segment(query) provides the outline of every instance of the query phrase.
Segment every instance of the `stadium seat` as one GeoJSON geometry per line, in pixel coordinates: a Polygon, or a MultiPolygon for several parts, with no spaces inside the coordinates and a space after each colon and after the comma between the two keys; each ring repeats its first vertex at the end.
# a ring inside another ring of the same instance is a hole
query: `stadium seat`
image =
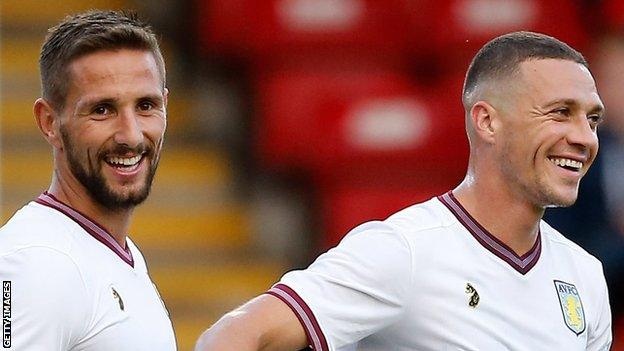
{"type": "Polygon", "coordinates": [[[454,101],[449,101],[449,97],[456,94],[438,93],[438,89],[418,87],[404,75],[393,72],[379,71],[319,71],[309,70],[284,72],[259,80],[258,119],[257,132],[260,157],[269,168],[285,169],[294,167],[315,173],[320,177],[334,177],[341,173],[350,173],[375,169],[396,169],[402,172],[438,172],[451,169],[464,169],[467,156],[467,148],[458,90],[454,101]]]}
{"type": "Polygon", "coordinates": [[[429,199],[434,196],[442,194],[456,186],[461,180],[461,175],[450,178],[428,179],[418,177],[397,179],[387,178],[383,180],[378,179],[367,182],[342,181],[325,184],[321,189],[319,196],[319,207],[321,222],[320,229],[321,233],[320,238],[321,242],[317,246],[322,252],[336,245],[349,230],[362,223],[372,220],[383,220],[393,213],[403,208],[429,199]]]}
{"type": "Polygon", "coordinates": [[[253,58],[297,54],[325,55],[334,52],[355,51],[361,54],[370,53],[390,55],[407,50],[409,37],[408,24],[408,16],[404,0],[388,0],[384,1],[368,0],[200,0],[198,4],[198,23],[202,45],[209,49],[253,58]]]}
{"type": "Polygon", "coordinates": [[[601,12],[602,18],[606,23],[608,29],[615,31],[624,29],[624,1],[620,0],[604,0],[602,4],[601,12]]]}
{"type": "MultiPolygon", "coordinates": [[[[412,27],[420,31],[423,35],[413,35],[414,40],[428,42],[439,58],[438,62],[449,66],[446,70],[465,69],[470,59],[483,44],[498,35],[512,31],[527,30],[540,32],[554,36],[579,49],[583,49],[587,42],[587,35],[583,29],[578,1],[568,0],[551,0],[547,1],[531,0],[427,0],[415,2],[412,9],[412,27]]],[[[421,44],[414,47],[423,47],[421,44]]]]}

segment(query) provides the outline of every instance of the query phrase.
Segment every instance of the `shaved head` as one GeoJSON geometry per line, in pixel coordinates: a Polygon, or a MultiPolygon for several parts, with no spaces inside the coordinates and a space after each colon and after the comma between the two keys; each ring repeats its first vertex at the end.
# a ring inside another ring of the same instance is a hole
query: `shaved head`
{"type": "Polygon", "coordinates": [[[462,101],[467,114],[477,101],[493,99],[509,91],[520,74],[519,69],[520,62],[535,59],[558,59],[574,61],[587,67],[587,61],[580,53],[565,43],[555,38],[542,34],[524,31],[505,34],[492,40],[482,47],[473,59],[468,69],[463,88],[462,101]]]}

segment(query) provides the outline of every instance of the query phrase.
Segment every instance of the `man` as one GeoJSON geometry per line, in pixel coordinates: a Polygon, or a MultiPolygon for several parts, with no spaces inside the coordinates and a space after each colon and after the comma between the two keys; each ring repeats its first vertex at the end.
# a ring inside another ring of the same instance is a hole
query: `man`
{"type": "Polygon", "coordinates": [[[518,32],[499,37],[486,44],[476,55],[468,70],[463,91],[463,100],[471,152],[466,178],[457,188],[443,195],[400,211],[383,222],[368,222],[351,231],[337,247],[322,255],[306,270],[287,273],[268,293],[254,299],[221,319],[199,339],[197,350],[297,350],[309,345],[315,350],[598,350],[608,350],[611,343],[610,311],[601,263],[540,220],[545,208],[551,206],[569,206],[575,201],[580,180],[596,156],[598,145],[596,130],[604,110],[585,59],[578,52],[554,38],[535,33],[518,32]]]}
{"type": "Polygon", "coordinates": [[[154,33],[134,15],[109,11],[87,13],[69,17],[50,30],[41,51],[40,61],[42,96],[34,104],[34,113],[43,136],[52,147],[54,169],[49,189],[17,212],[0,231],[0,279],[10,292],[10,333],[4,332],[4,347],[14,350],[70,351],[176,350],[175,338],[168,313],[148,275],[144,259],[132,241],[126,236],[134,207],[147,197],[158,162],[165,132],[167,94],[164,62],[154,33]]]}
{"type": "Polygon", "coordinates": [[[600,144],[600,152],[588,173],[585,176],[579,190],[579,200],[570,208],[556,208],[547,210],[544,218],[555,228],[564,232],[566,236],[600,259],[603,265],[610,293],[612,314],[614,322],[620,319],[624,324],[624,302],[621,298],[624,294],[624,220],[624,163],[621,158],[624,153],[624,91],[620,88],[624,77],[624,38],[622,34],[615,33],[598,39],[594,44],[592,68],[597,84],[601,87],[601,97],[608,109],[605,121],[599,130],[600,144]]]}

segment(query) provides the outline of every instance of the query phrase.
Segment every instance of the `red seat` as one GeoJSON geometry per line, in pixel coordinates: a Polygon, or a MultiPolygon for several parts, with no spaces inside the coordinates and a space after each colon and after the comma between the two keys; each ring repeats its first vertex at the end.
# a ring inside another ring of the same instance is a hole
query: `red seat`
{"type": "Polygon", "coordinates": [[[439,61],[453,69],[465,69],[470,60],[481,46],[494,37],[509,32],[521,30],[537,31],[554,36],[580,50],[587,44],[587,35],[582,25],[580,8],[577,1],[569,0],[551,0],[547,1],[535,0],[422,0],[417,2],[411,12],[413,27],[419,29],[422,35],[415,35],[413,39],[419,42],[427,41],[439,57],[439,61]]]}
{"type": "Polygon", "coordinates": [[[315,167],[318,160],[318,146],[326,141],[328,135],[323,135],[321,122],[328,103],[337,98],[350,99],[375,92],[397,93],[407,91],[412,83],[402,75],[386,71],[365,71],[327,70],[310,68],[306,70],[292,70],[271,72],[259,79],[256,89],[258,93],[257,106],[258,115],[256,128],[261,159],[270,167],[296,167],[309,169],[315,167]]]}
{"type": "Polygon", "coordinates": [[[260,81],[258,89],[260,93],[258,127],[259,149],[266,166],[273,168],[300,168],[324,177],[378,169],[396,169],[401,172],[437,172],[441,170],[460,169],[464,172],[467,156],[467,145],[459,91],[442,95],[432,88],[430,93],[422,87],[417,86],[403,75],[391,72],[366,71],[344,72],[290,71],[260,81]],[[449,96],[457,96],[452,102],[448,101],[449,96]]]}
{"type": "Polygon", "coordinates": [[[604,0],[602,6],[601,12],[602,18],[600,19],[606,20],[607,29],[614,31],[621,31],[624,27],[624,1],[620,0],[604,0]]]}
{"type": "Polygon", "coordinates": [[[270,57],[306,53],[317,55],[338,50],[353,50],[360,52],[391,54],[407,50],[409,37],[408,26],[408,16],[404,0],[226,0],[199,0],[198,23],[202,43],[206,48],[232,52],[253,57],[270,57]]]}
{"type": "Polygon", "coordinates": [[[323,186],[320,193],[321,242],[317,245],[322,252],[336,245],[349,230],[362,223],[372,220],[383,220],[393,213],[410,205],[428,200],[432,197],[442,194],[456,186],[462,177],[456,177],[452,179],[442,177],[438,179],[385,179],[382,183],[378,180],[370,183],[360,183],[351,181],[345,182],[339,182],[323,186]]]}

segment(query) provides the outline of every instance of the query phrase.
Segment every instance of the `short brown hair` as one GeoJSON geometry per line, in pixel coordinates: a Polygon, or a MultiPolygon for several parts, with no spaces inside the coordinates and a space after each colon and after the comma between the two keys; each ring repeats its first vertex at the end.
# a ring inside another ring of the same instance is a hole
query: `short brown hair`
{"type": "Polygon", "coordinates": [[[488,80],[505,78],[517,72],[519,64],[530,59],[559,59],[573,61],[587,67],[588,65],[583,55],[565,43],[553,37],[538,33],[522,31],[507,34],[497,37],[483,46],[474,57],[468,69],[464,84],[462,97],[465,108],[470,109],[468,98],[480,83],[488,80]]]}
{"type": "Polygon", "coordinates": [[[68,86],[69,76],[68,66],[74,60],[82,56],[102,50],[134,49],[150,51],[154,56],[162,78],[163,90],[166,83],[164,62],[156,36],[149,26],[138,18],[137,13],[112,11],[89,11],[89,12],[68,16],[59,24],[49,29],[41,50],[39,63],[40,67],[42,94],[45,99],[50,102],[55,110],[59,111],[64,108],[68,86]]]}

